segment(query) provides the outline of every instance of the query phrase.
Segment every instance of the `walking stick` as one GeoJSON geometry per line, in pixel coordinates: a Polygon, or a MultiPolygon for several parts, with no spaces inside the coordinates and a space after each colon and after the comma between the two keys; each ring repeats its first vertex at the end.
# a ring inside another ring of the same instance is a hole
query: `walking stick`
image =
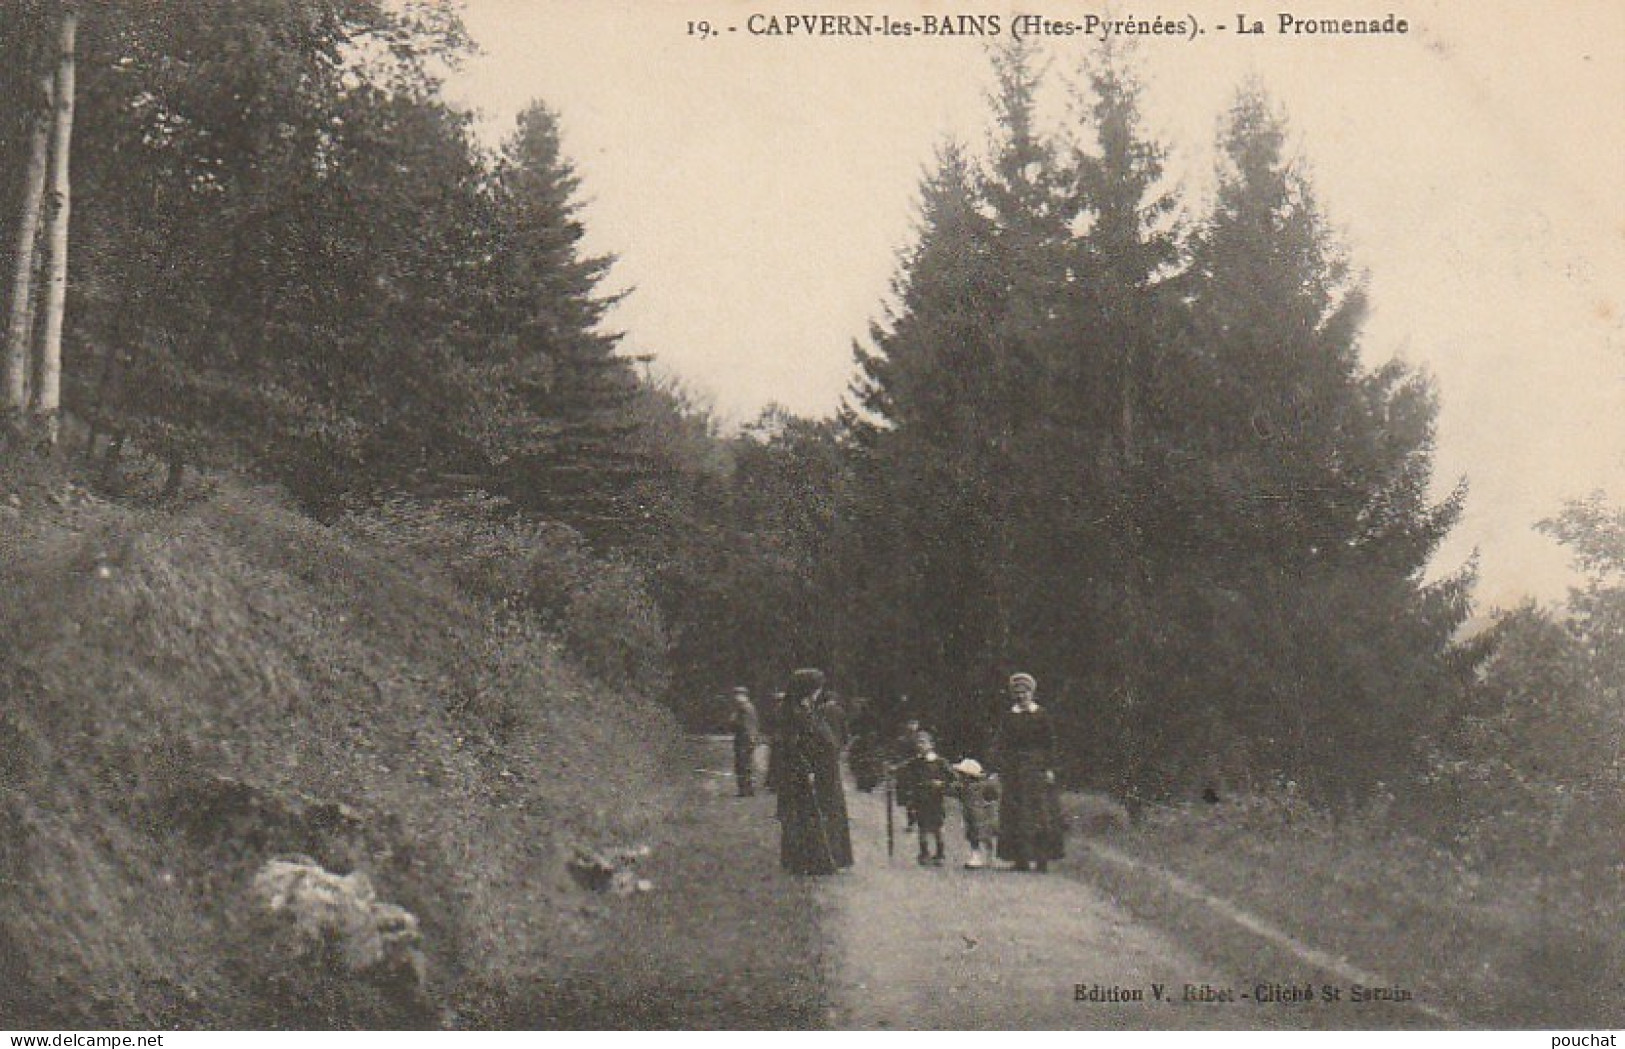
{"type": "Polygon", "coordinates": [[[893,808],[893,775],[888,767],[885,780],[885,787],[886,839],[888,860],[894,856],[895,846],[895,838],[893,808]]]}

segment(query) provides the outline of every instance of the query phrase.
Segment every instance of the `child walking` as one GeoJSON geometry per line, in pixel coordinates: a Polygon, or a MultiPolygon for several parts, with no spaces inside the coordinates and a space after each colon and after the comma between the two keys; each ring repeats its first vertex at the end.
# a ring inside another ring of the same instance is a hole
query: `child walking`
{"type": "Polygon", "coordinates": [[[957,775],[957,792],[961,801],[965,833],[971,854],[964,865],[968,870],[985,868],[992,851],[998,827],[998,780],[988,777],[979,762],[972,758],[966,758],[950,767],[957,775]]]}
{"type": "Polygon", "coordinates": [[[899,785],[905,805],[913,809],[919,844],[918,862],[922,865],[943,865],[945,861],[943,830],[945,819],[945,799],[954,785],[954,774],[947,762],[936,753],[933,738],[928,731],[918,731],[915,736],[915,755],[904,764],[899,773],[899,785]]]}

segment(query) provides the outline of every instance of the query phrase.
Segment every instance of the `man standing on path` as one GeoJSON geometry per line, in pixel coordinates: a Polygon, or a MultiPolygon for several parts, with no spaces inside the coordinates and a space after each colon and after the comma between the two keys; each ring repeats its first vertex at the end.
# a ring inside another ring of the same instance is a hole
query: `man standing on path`
{"type": "Polygon", "coordinates": [[[749,797],[754,795],[754,767],[758,733],[758,715],[745,687],[740,686],[733,689],[733,708],[730,719],[733,736],[735,777],[738,797],[749,797]]]}

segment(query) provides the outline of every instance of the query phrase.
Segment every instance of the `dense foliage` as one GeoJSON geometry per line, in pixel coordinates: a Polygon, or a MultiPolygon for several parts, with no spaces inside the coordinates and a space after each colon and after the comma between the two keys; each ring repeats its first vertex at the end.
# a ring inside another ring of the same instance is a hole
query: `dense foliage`
{"type": "MultiPolygon", "coordinates": [[[[64,402],[112,473],[126,446],[168,462],[172,482],[186,465],[234,464],[278,480],[318,514],[342,509],[551,556],[581,544],[581,565],[558,594],[527,591],[528,564],[442,551],[450,562],[495,576],[607,677],[646,690],[662,683],[697,723],[714,715],[709,699],[735,682],[770,691],[796,663],[828,666],[842,691],[918,709],[963,749],[978,749],[1005,674],[1019,666],[1036,674],[1069,739],[1073,778],[1138,796],[1279,775],[1344,795],[1416,764],[1459,688],[1449,640],[1465,614],[1465,575],[1424,583],[1428,559],[1459,513],[1461,494],[1429,500],[1435,402],[1426,378],[1397,363],[1367,367],[1359,344],[1364,295],[1285,148],[1284,124],[1257,89],[1240,93],[1220,135],[1217,198],[1204,208],[1169,189],[1160,148],[1141,131],[1135,80],[1112,54],[1086,71],[1072,134],[1047,135],[1038,117],[1047,84],[1022,46],[995,55],[994,133],[985,154],[945,145],[922,188],[918,231],[882,316],[860,348],[852,398],[837,420],[804,420],[773,408],[732,436],[675,387],[640,378],[605,324],[609,260],[583,253],[577,177],[562,152],[557,116],[536,103],[494,154],[477,147],[468,117],[442,100],[439,77],[469,46],[443,5],[356,0],[176,0],[162,5],[104,0],[81,5],[73,267],[64,402]],[[629,649],[595,644],[593,622],[629,623],[629,649]],[[497,501],[431,504],[480,490],[497,501]]],[[[56,2],[20,4],[0,37],[18,107],[0,122],[8,169],[20,169],[38,106],[28,80],[48,53],[56,2]]]]}
{"type": "Polygon", "coordinates": [[[1045,142],[1033,128],[1039,81],[1018,49],[1000,59],[995,142],[985,167],[950,148],[924,186],[919,240],[898,281],[896,305],[859,356],[861,374],[848,420],[859,514],[886,518],[895,529],[883,572],[849,581],[912,638],[905,688],[964,746],[976,746],[1001,676],[1021,666],[1037,674],[1070,736],[1075,776],[1140,797],[1203,782],[1228,786],[1279,775],[1341,797],[1417,764],[1420,741],[1441,724],[1454,691],[1450,639],[1465,615],[1466,574],[1424,584],[1423,568],[1460,511],[1461,491],[1438,504],[1428,499],[1435,404],[1426,379],[1396,362],[1368,370],[1359,357],[1363,296],[1285,148],[1284,125],[1257,89],[1242,90],[1221,134],[1217,200],[1188,232],[1174,224],[1158,148],[1140,135],[1134,82],[1109,59],[1094,71],[1081,146],[1045,142]]]}
{"type": "MultiPolygon", "coordinates": [[[[347,496],[397,489],[485,488],[596,535],[635,467],[628,439],[634,375],[598,322],[611,299],[597,292],[610,260],[582,256],[573,171],[560,152],[555,115],[540,105],[526,111],[500,157],[488,156],[471,137],[470,117],[444,103],[438,76],[469,48],[457,19],[444,5],[363,0],[262,0],[246,4],[185,0],[156,4],[107,1],[80,5],[79,96],[75,136],[73,294],[68,313],[66,408],[121,450],[127,440],[172,465],[236,463],[277,478],[316,511],[331,511],[347,496]]],[[[14,70],[36,63],[53,4],[36,4],[0,38],[14,70]]],[[[26,106],[9,115],[6,152],[16,158],[29,118],[26,106]]]]}

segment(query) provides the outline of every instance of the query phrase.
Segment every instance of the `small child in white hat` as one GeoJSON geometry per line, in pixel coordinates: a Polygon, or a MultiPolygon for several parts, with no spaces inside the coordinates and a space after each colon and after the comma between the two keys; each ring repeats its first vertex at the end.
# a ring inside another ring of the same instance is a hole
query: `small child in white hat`
{"type": "Polygon", "coordinates": [[[987,866],[997,832],[999,787],[996,779],[987,775],[979,762],[972,758],[965,758],[951,766],[956,775],[957,789],[961,802],[965,832],[970,848],[970,856],[964,865],[967,869],[981,869],[987,866]]]}

